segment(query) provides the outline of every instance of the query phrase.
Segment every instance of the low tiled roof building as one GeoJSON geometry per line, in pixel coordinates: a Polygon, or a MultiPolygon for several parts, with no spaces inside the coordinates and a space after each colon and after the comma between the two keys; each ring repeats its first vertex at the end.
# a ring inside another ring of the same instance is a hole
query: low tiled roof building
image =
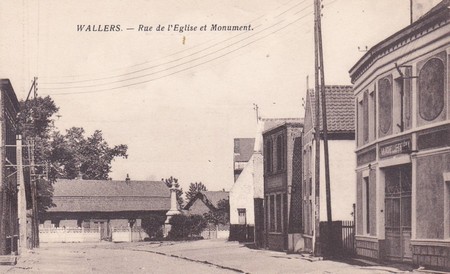
{"type": "Polygon", "coordinates": [[[140,225],[140,220],[152,214],[156,214],[164,216],[170,208],[170,191],[163,181],[138,181],[126,180],[122,181],[104,180],[70,180],[60,179],[54,185],[53,202],[55,206],[50,208],[44,213],[40,217],[41,224],[46,226],[69,227],[76,227],[95,228],[103,225],[111,227],[135,225],[140,225]]]}

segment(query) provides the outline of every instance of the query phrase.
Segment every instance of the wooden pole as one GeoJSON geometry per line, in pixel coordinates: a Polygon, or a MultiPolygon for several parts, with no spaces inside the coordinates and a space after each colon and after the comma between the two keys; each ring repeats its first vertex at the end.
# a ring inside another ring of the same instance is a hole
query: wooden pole
{"type": "Polygon", "coordinates": [[[16,147],[17,169],[18,201],[18,208],[19,230],[19,254],[23,254],[27,248],[27,223],[26,202],[26,198],[24,177],[23,170],[22,145],[22,136],[17,134],[16,141],[16,147]]]}
{"type": "Polygon", "coordinates": [[[314,129],[315,133],[314,137],[315,149],[315,168],[314,172],[315,186],[314,191],[315,195],[314,210],[314,254],[316,256],[321,256],[320,237],[320,110],[319,77],[319,60],[318,27],[318,15],[320,18],[320,14],[318,10],[318,0],[314,0],[314,21],[315,59],[315,116],[315,124],[314,129]]]}
{"type": "Polygon", "coordinates": [[[334,243],[333,239],[332,218],[331,198],[330,181],[329,158],[328,136],[327,123],[326,99],[325,88],[324,60],[323,55],[322,35],[321,24],[321,8],[320,3],[317,6],[318,13],[317,20],[317,30],[319,54],[320,79],[320,83],[322,103],[322,118],[324,151],[325,169],[325,174],[327,211],[328,233],[328,246],[330,254],[334,256],[334,243]]]}

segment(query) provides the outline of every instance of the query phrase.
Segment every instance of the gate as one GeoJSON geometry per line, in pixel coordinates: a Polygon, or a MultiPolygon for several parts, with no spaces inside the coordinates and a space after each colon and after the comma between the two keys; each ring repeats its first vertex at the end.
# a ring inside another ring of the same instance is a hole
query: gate
{"type": "Polygon", "coordinates": [[[332,221],[332,228],[333,246],[330,248],[329,243],[330,232],[328,227],[328,223],[323,221],[324,222],[320,222],[320,240],[322,248],[323,255],[329,255],[330,252],[334,252],[334,256],[351,256],[356,253],[355,246],[355,230],[354,221],[332,221]]]}
{"type": "Polygon", "coordinates": [[[411,238],[411,165],[404,165],[391,168],[385,170],[385,227],[386,249],[386,256],[388,260],[399,261],[412,261],[412,251],[410,242],[411,238]]]}
{"type": "Polygon", "coordinates": [[[342,221],[342,242],[343,251],[345,254],[352,255],[356,254],[355,239],[355,228],[354,221],[342,221]]]}

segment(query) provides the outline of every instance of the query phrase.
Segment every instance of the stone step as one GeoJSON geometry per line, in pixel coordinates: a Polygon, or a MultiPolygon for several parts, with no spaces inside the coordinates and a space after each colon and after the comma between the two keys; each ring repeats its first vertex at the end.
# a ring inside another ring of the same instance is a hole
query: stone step
{"type": "Polygon", "coordinates": [[[17,256],[11,255],[3,255],[5,256],[0,256],[0,265],[15,265],[17,262],[17,256]]]}

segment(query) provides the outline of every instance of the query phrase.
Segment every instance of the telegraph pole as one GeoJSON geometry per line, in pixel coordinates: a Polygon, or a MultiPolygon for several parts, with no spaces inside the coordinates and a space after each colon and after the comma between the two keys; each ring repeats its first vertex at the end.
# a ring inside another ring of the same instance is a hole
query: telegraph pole
{"type": "MultiPolygon", "coordinates": [[[[30,172],[31,178],[30,183],[31,181],[32,203],[32,210],[33,220],[32,224],[33,238],[33,247],[39,247],[39,226],[37,200],[38,199],[37,194],[37,179],[35,167],[35,139],[34,137],[30,140],[31,142],[29,158],[30,156],[30,172]]],[[[34,98],[36,103],[38,87],[38,78],[34,76],[34,98]]]]}
{"type": "MultiPolygon", "coordinates": [[[[330,182],[329,159],[328,139],[327,124],[326,99],[325,88],[324,62],[322,41],[321,18],[321,5],[319,0],[315,0],[315,25],[316,65],[316,105],[319,105],[318,94],[319,79],[318,74],[320,77],[320,88],[322,112],[322,125],[324,148],[325,172],[327,217],[328,229],[328,248],[332,256],[334,253],[334,245],[332,229],[332,221],[331,198],[330,182]]],[[[319,125],[318,140],[320,143],[320,127],[319,125]]],[[[316,106],[316,115],[319,116],[318,106],[316,106]]],[[[316,181],[316,185],[320,184],[320,179],[316,181]]],[[[319,196],[319,204],[320,202],[320,194],[319,196]]],[[[316,121],[319,120],[316,116],[316,121]]],[[[320,149],[315,148],[320,152],[320,149]]],[[[319,225],[320,223],[320,217],[319,219],[319,225]]]]}
{"type": "Polygon", "coordinates": [[[320,18],[320,11],[318,10],[319,0],[314,0],[314,15],[315,13],[314,22],[315,57],[315,114],[315,124],[314,129],[315,133],[314,137],[315,147],[315,190],[315,202],[314,215],[315,219],[314,226],[314,256],[321,256],[320,235],[320,110],[319,77],[319,52],[318,25],[318,18],[320,18]]]}
{"type": "Polygon", "coordinates": [[[16,150],[17,172],[18,198],[18,208],[19,230],[19,254],[23,254],[25,252],[28,243],[27,238],[27,223],[26,202],[26,198],[24,177],[23,170],[22,136],[17,134],[16,141],[16,150]]]}

